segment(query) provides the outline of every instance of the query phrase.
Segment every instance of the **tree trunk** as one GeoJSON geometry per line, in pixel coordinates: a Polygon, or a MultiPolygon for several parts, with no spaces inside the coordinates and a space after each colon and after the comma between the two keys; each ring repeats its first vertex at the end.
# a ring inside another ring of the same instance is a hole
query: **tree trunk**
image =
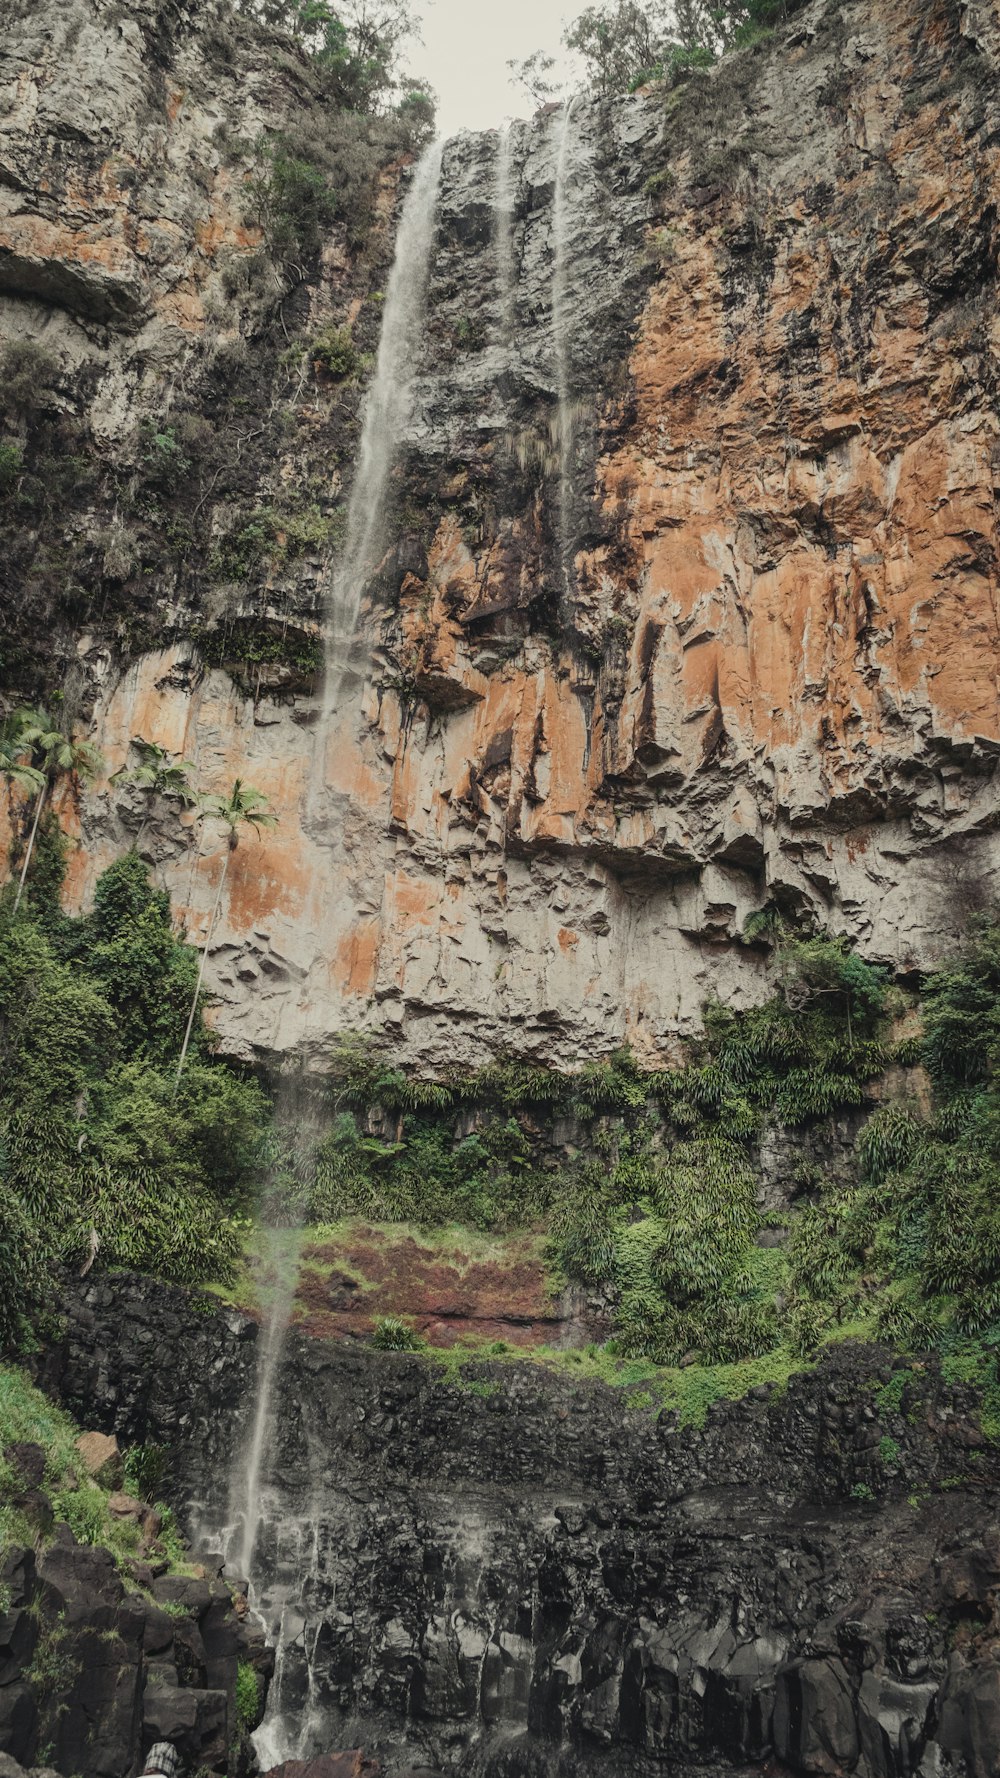
{"type": "Polygon", "coordinates": [[[48,793],[49,785],[48,780],[38,794],[34,815],[25,856],[20,875],[13,911],[16,915],[19,908],[25,886],[28,871],[36,838],[42,810],[48,793]]]}
{"type": "Polygon", "coordinates": [[[234,847],[231,841],[226,853],[223,870],[220,879],[200,962],[196,986],[189,1015],[176,1075],[173,1096],[176,1097],[185,1063],[198,1005],[211,939],[218,914],[230,859],[234,847]]]}

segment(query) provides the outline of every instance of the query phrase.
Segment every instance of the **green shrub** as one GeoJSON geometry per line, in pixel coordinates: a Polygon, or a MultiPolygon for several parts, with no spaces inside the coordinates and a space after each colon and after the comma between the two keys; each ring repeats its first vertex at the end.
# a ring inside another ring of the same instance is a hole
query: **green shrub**
{"type": "Polygon", "coordinates": [[[315,337],[309,348],[309,356],[314,366],[322,369],[330,376],[339,380],[352,376],[358,368],[360,360],[348,327],[331,325],[315,337]]]}
{"type": "Polygon", "coordinates": [[[455,325],[455,343],[462,351],[475,352],[482,350],[487,342],[487,332],[485,323],[480,316],[462,315],[455,325]]]}
{"type": "Polygon", "coordinates": [[[23,468],[23,452],[17,444],[7,441],[0,441],[0,497],[13,488],[23,468]]]}
{"type": "Polygon", "coordinates": [[[319,251],[324,233],[336,219],[338,207],[335,192],[322,165],[296,151],[287,134],[265,133],[256,144],[254,169],[247,186],[248,218],[261,227],[271,254],[281,262],[296,257],[310,258],[319,251]]]}
{"type": "Polygon", "coordinates": [[[371,1344],[379,1350],[390,1351],[416,1351],[421,1349],[424,1343],[418,1334],[397,1316],[384,1316],[377,1321],[371,1337],[371,1344]]]}
{"type": "Polygon", "coordinates": [[[241,1661],[238,1663],[236,1687],[236,1715],[240,1729],[247,1735],[252,1734],[260,1724],[262,1717],[261,1689],[256,1671],[249,1662],[241,1661]]]}
{"type": "Polygon", "coordinates": [[[155,1498],[163,1480],[166,1467],[166,1451],[164,1447],[154,1444],[132,1446],[124,1455],[124,1482],[126,1491],[139,1500],[150,1502],[155,1498]]]}

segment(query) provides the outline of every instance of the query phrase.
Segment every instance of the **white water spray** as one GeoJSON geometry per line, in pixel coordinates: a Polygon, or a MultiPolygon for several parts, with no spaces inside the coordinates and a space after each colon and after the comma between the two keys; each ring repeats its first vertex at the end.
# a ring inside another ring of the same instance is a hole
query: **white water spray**
{"type": "Polygon", "coordinates": [[[512,126],[508,123],[500,132],[496,165],[494,192],[494,243],[498,277],[504,344],[509,345],[513,339],[515,315],[516,271],[513,233],[515,205],[515,194],[512,126]]]}
{"type": "Polygon", "coordinates": [[[272,1419],[272,1401],[298,1278],[301,1238],[301,1231],[294,1230],[292,1252],[282,1253],[282,1235],[287,1243],[289,1230],[274,1230],[271,1237],[271,1260],[278,1279],[270,1307],[266,1332],[257,1369],[254,1414],[245,1466],[239,1474],[230,1515],[241,1528],[238,1563],[242,1578],[252,1578],[255,1548],[262,1515],[262,1477],[272,1419]]]}
{"type": "Polygon", "coordinates": [[[560,490],[559,495],[559,538],[564,593],[568,593],[571,585],[570,555],[572,548],[571,508],[574,417],[571,388],[571,365],[568,309],[571,217],[568,199],[569,162],[572,137],[571,127],[575,98],[570,98],[559,114],[553,206],[553,236],[554,258],[552,289],[552,320],[558,409],[557,414],[560,490]]]}
{"type": "Polygon", "coordinates": [[[414,378],[422,341],[444,145],[438,140],[427,149],[416,168],[403,208],[385,301],[382,331],[373,379],[366,397],[357,466],[348,505],[343,555],[335,578],[329,614],[322,736],[336,710],[343,674],[354,640],[362,594],[382,541],[387,488],[396,453],[411,416],[414,378]]]}

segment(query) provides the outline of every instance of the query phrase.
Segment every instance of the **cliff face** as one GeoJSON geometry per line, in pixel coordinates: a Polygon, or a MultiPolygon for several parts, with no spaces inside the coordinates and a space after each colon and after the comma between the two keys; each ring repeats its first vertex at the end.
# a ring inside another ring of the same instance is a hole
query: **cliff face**
{"type": "MultiPolygon", "coordinates": [[[[971,1392],[874,1348],[831,1349],[816,1373],[712,1409],[703,1432],[647,1415],[642,1399],[525,1364],[481,1363],[448,1381],[432,1362],[290,1338],[279,1378],[282,1411],[263,1479],[264,1518],[255,1558],[257,1602],[279,1647],[262,1760],[362,1744],[392,1770],[473,1771],[523,1778],[574,1772],[736,1773],[776,1754],[784,1771],[877,1778],[990,1778],[1000,1737],[1000,1671],[993,1656],[1000,1562],[995,1528],[996,1457],[978,1430],[971,1392]]],[[[131,1439],[152,1439],[170,1449],[171,1484],[191,1526],[213,1543],[231,1515],[225,1477],[248,1435],[257,1329],[239,1315],[212,1315],[162,1286],[122,1276],[86,1286],[68,1300],[69,1333],[50,1373],[67,1400],[131,1439]]]]}
{"type": "MultiPolygon", "coordinates": [[[[258,298],[236,289],[260,236],[246,222],[251,141],[311,113],[308,73],[255,33],[213,52],[211,20],[79,0],[57,17],[14,19],[5,47],[0,327],[50,343],[61,362],[49,426],[74,424],[78,450],[129,459],[132,492],[152,475],[135,440],[193,413],[213,434],[198,463],[115,552],[113,490],[107,479],[70,489],[56,528],[85,586],[84,610],[38,593],[38,552],[55,548],[44,516],[11,595],[21,629],[11,682],[37,683],[43,623],[50,653],[114,771],[140,738],[183,753],[212,788],[243,775],[274,798],[281,828],[236,853],[210,966],[227,1048],[320,1053],[331,1030],[372,1024],[423,1066],[473,1062],[506,1047],[565,1064],[629,1040],[644,1059],[662,1056],[711,992],[743,1004],[767,992],[767,956],[738,942],[746,914],[769,903],[814,914],[902,972],[929,965],[997,886],[996,287],[1000,17],[985,0],[816,5],[772,41],[682,88],[540,117],[511,136],[464,136],[446,147],[413,412],[398,455],[381,567],[362,604],[363,671],[346,677],[328,721],[315,668],[342,492],[350,483],[358,391],[325,378],[308,343],[332,319],[374,345],[394,183],[383,178],[373,234],[362,252],[333,224],[281,311],[298,368],[261,346],[258,298]],[[232,661],[248,625],[295,643],[232,661]],[[263,509],[271,539],[256,554],[236,545],[263,509]]],[[[195,935],[204,928],[222,858],[220,837],[162,811],[144,838],[195,935]]],[[[79,900],[139,818],[103,783],[81,799],[71,890],[79,900]]]]}

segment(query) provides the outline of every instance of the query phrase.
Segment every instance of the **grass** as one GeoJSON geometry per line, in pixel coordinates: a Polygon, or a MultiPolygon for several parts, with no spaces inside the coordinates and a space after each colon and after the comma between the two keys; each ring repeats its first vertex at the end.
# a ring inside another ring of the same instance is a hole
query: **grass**
{"type": "MultiPolygon", "coordinates": [[[[502,1272],[514,1248],[519,1264],[526,1258],[544,1259],[547,1239],[544,1233],[519,1231],[507,1236],[484,1233],[457,1222],[434,1228],[411,1222],[377,1224],[362,1216],[351,1216],[332,1222],[311,1224],[301,1228],[270,1228],[260,1223],[248,1227],[233,1279],[205,1287],[214,1298],[247,1312],[266,1314],[276,1302],[292,1296],[299,1273],[324,1275],[334,1268],[354,1281],[360,1292],[377,1288],[347,1256],[359,1243],[374,1244],[387,1251],[412,1243],[427,1257],[446,1259],[460,1271],[466,1266],[488,1264],[502,1272]],[[317,1258],[317,1249],[332,1249],[336,1258],[317,1258]]],[[[553,1290],[558,1289],[558,1280],[553,1278],[553,1290]]]]}
{"type": "MultiPolygon", "coordinates": [[[[136,1523],[111,1517],[108,1506],[110,1491],[85,1476],[75,1444],[81,1431],[70,1415],[47,1398],[17,1365],[0,1364],[0,1451],[13,1444],[24,1443],[40,1446],[46,1457],[42,1488],[56,1521],[67,1524],[78,1542],[108,1549],[119,1565],[135,1554],[142,1539],[136,1523]]],[[[10,1463],[0,1459],[0,1562],[8,1549],[16,1545],[35,1546],[40,1540],[39,1528],[14,1502],[24,1483],[10,1463]]],[[[159,1507],[164,1522],[160,1540],[173,1569],[182,1572],[188,1567],[185,1549],[169,1508],[159,1507]]]]}

